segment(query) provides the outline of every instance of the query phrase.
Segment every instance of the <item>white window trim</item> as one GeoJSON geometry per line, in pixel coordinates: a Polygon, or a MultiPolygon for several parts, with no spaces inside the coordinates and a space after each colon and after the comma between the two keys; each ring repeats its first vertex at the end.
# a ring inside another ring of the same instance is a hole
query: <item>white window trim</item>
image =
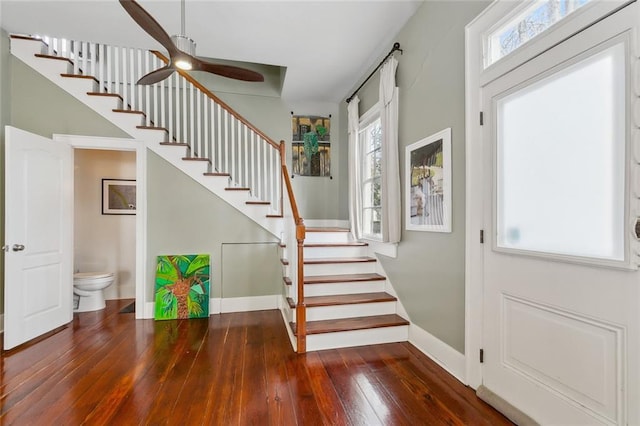
{"type": "MultiPolygon", "coordinates": [[[[371,107],[371,108],[361,115],[359,122],[359,126],[360,132],[369,125],[379,118],[381,114],[382,110],[382,106],[381,102],[378,102],[371,107]]],[[[373,234],[366,234],[364,229],[362,229],[362,240],[372,241],[373,242],[382,243],[382,235],[378,236],[373,234]]],[[[362,161],[364,159],[359,157],[359,161],[362,161]]],[[[364,177],[362,177],[362,182],[364,185],[364,177]]],[[[362,210],[364,211],[364,206],[362,206],[362,210]]],[[[363,188],[361,186],[360,190],[363,188]]]]}
{"type": "MultiPolygon", "coordinates": [[[[481,100],[481,87],[528,61],[592,24],[614,12],[633,0],[625,0],[597,1],[584,6],[518,49],[484,69],[485,37],[520,5],[509,0],[496,0],[465,27],[465,136],[466,178],[467,186],[465,195],[466,211],[465,226],[466,230],[465,243],[465,337],[466,383],[476,390],[482,383],[482,369],[478,355],[482,345],[483,297],[483,247],[480,243],[480,233],[483,227],[483,216],[477,212],[483,212],[483,164],[476,159],[482,158],[482,128],[480,124],[481,100]]],[[[636,49],[640,51],[640,40],[636,40],[636,49]]],[[[640,86],[635,89],[640,92],[640,86]]],[[[636,51],[636,58],[640,52],[636,51]]]]}

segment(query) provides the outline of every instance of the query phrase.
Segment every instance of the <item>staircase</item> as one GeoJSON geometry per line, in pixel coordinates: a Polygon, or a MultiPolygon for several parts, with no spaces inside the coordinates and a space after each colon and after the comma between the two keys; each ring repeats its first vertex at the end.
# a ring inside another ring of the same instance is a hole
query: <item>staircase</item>
{"type": "Polygon", "coordinates": [[[40,39],[11,35],[12,54],[131,136],[135,143],[141,143],[280,239],[283,269],[283,293],[282,312],[292,344],[298,352],[408,340],[408,322],[397,314],[401,307],[375,258],[370,256],[367,245],[353,240],[347,229],[306,228],[298,213],[285,162],[284,142],[276,143],[182,70],[154,86],[138,86],[134,83],[141,76],[164,65],[166,58],[156,52],[60,39],[40,39]]]}
{"type": "MultiPolygon", "coordinates": [[[[307,228],[303,249],[304,280],[303,289],[303,300],[306,307],[306,350],[311,351],[335,348],[404,341],[408,341],[408,328],[409,322],[397,314],[399,304],[390,285],[384,276],[376,258],[368,256],[368,247],[366,243],[354,241],[349,230],[336,228],[307,228]]],[[[293,342],[298,330],[295,312],[296,306],[293,282],[289,275],[292,271],[285,257],[283,265],[285,272],[283,296],[285,300],[283,312],[293,342]]],[[[287,252],[284,246],[285,256],[287,252]]]]}

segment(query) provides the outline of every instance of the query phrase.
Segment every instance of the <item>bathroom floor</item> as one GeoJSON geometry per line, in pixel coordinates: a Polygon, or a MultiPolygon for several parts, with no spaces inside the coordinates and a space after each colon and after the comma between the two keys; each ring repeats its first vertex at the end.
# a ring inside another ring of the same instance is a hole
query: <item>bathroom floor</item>
{"type": "Polygon", "coordinates": [[[37,342],[3,353],[0,359],[0,424],[38,425],[51,424],[80,425],[127,424],[298,425],[454,424],[493,425],[511,424],[508,420],[477,398],[473,390],[463,385],[408,343],[402,343],[323,351],[297,355],[292,350],[278,310],[213,315],[206,319],[162,321],[135,320],[133,314],[119,314],[132,300],[107,301],[106,310],[75,314],[72,323],[64,329],[37,342]]]}

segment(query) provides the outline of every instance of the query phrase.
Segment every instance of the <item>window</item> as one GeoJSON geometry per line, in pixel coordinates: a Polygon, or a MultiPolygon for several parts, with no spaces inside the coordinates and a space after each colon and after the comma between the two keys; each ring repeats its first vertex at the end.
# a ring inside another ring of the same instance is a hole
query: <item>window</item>
{"type": "Polygon", "coordinates": [[[362,116],[361,121],[360,130],[358,138],[360,148],[361,158],[360,164],[362,165],[361,172],[362,203],[363,235],[367,237],[377,239],[381,238],[381,199],[382,195],[381,186],[382,164],[382,154],[381,150],[382,144],[382,130],[379,109],[375,108],[362,116]]]}
{"type": "Polygon", "coordinates": [[[497,114],[497,247],[539,252],[624,261],[625,151],[625,46],[619,43],[582,60],[532,84],[519,88],[496,102],[497,114]]]}
{"type": "Polygon", "coordinates": [[[494,30],[489,33],[486,41],[485,68],[524,45],[530,40],[544,32],[552,26],[592,0],[544,0],[535,2],[521,11],[494,30]]]}

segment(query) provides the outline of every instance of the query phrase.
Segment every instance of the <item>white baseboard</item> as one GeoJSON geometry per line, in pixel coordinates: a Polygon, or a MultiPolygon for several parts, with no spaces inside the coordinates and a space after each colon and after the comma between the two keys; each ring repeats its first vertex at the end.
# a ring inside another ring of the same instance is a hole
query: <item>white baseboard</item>
{"type": "Polygon", "coordinates": [[[451,374],[462,383],[466,385],[466,359],[464,355],[421,328],[412,323],[409,328],[409,342],[451,374]]]}
{"type": "Polygon", "coordinates": [[[261,310],[278,309],[278,299],[281,295],[269,295],[265,296],[242,297],[232,298],[221,298],[221,307],[220,312],[223,313],[256,311],[261,310]]]}
{"type": "Polygon", "coordinates": [[[323,220],[305,219],[304,222],[305,226],[310,227],[328,227],[349,228],[350,224],[348,220],[333,220],[327,219],[323,220]]]}
{"type": "MultiPolygon", "coordinates": [[[[155,302],[146,302],[144,305],[144,310],[140,319],[153,319],[155,316],[155,302]]],[[[138,319],[138,316],[135,317],[138,319]]]]}
{"type": "MultiPolygon", "coordinates": [[[[266,296],[238,297],[236,298],[214,298],[210,299],[209,310],[210,315],[223,313],[255,311],[262,310],[279,309],[279,300],[283,295],[268,295],[266,296]]],[[[147,302],[144,306],[143,319],[153,319],[155,315],[155,302],[147,302]]]]}

